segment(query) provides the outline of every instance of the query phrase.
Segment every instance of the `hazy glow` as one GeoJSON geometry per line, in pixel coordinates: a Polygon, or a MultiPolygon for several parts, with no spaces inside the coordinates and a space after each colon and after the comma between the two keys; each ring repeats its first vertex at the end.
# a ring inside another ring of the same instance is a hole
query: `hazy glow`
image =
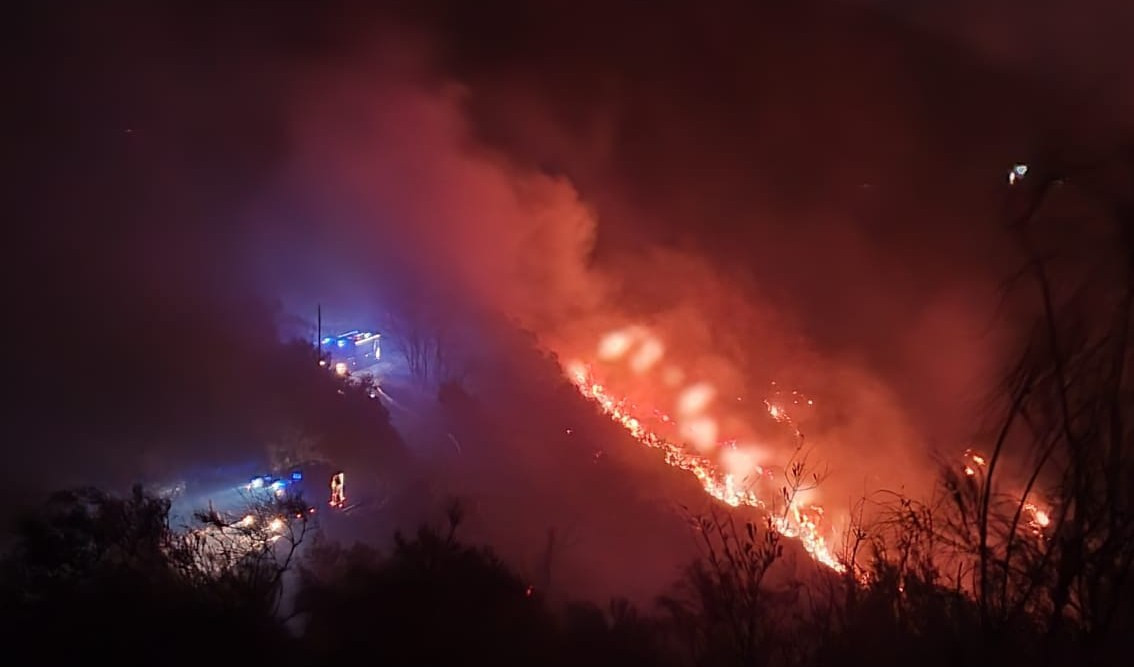
{"type": "Polygon", "coordinates": [[[680,436],[694,445],[701,453],[706,453],[716,448],[718,435],[718,426],[716,420],[711,417],[703,415],[682,421],[680,425],[680,436]]]}
{"type": "Polygon", "coordinates": [[[607,334],[601,339],[598,348],[598,355],[601,360],[610,361],[616,360],[625,354],[630,348],[633,342],[631,337],[626,331],[615,331],[607,334]]]}
{"type": "Polygon", "coordinates": [[[660,341],[651,337],[644,342],[630,360],[630,366],[634,372],[640,374],[644,373],[654,366],[661,359],[664,354],[664,347],[660,341]]]}
{"type": "Polygon", "coordinates": [[[721,463],[729,473],[742,480],[750,476],[763,474],[762,463],[766,461],[769,457],[768,453],[759,448],[751,446],[736,445],[722,448],[721,453],[721,463]]]}
{"type": "Polygon", "coordinates": [[[686,416],[691,416],[699,414],[705,410],[715,395],[715,391],[711,385],[703,382],[690,386],[679,395],[677,405],[677,411],[679,415],[686,416]]]}

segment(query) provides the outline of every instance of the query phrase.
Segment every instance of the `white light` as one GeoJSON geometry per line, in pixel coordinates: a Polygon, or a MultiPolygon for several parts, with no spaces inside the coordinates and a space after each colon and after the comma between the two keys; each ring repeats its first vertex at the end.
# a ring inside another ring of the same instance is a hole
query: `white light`
{"type": "Polygon", "coordinates": [[[340,362],[335,365],[334,369],[336,374],[342,376],[347,373],[347,366],[344,362],[340,362]]]}
{"type": "Polygon", "coordinates": [[[270,530],[277,532],[281,531],[284,527],[284,523],[282,519],[277,517],[272,520],[269,525],[270,530]]]}
{"type": "Polygon", "coordinates": [[[364,336],[360,339],[355,341],[355,346],[360,346],[370,342],[376,340],[380,337],[379,334],[372,334],[366,333],[360,335],[364,336]]]}
{"type": "Polygon", "coordinates": [[[1029,168],[1027,164],[1019,163],[1014,165],[1008,176],[1008,181],[1010,185],[1014,185],[1023,179],[1027,175],[1029,168]]]}

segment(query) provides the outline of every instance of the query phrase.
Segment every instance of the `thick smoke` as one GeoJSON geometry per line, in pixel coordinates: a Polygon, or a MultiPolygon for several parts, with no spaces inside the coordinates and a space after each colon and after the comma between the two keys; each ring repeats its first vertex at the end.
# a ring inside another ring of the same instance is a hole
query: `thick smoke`
{"type": "MultiPolygon", "coordinates": [[[[405,48],[404,40],[370,55],[370,65],[314,74],[298,96],[294,188],[319,185],[322,209],[356,222],[357,238],[376,266],[397,266],[433,299],[475,302],[516,320],[562,360],[591,363],[615,392],[675,416],[690,386],[710,386],[714,396],[704,414],[674,428],[673,438],[707,450],[711,441],[735,440],[743,456],[726,449],[724,465],[746,474],[754,464],[783,466],[799,454],[792,429],[770,416],[765,401],[781,406],[804,435],[810,462],[828,473],[818,493],[839,521],[856,498],[880,490],[928,490],[938,458],[950,461],[979,441],[986,398],[1012,336],[1012,322],[1001,320],[999,282],[1019,261],[1006,244],[998,191],[1006,166],[1028,149],[1030,126],[1020,123],[1019,107],[1035,108],[1043,126],[1046,92],[1002,83],[1005,61],[920,28],[916,15],[902,26],[864,12],[753,11],[758,30],[704,16],[654,24],[627,46],[586,23],[585,13],[566,15],[559,30],[536,29],[522,11],[485,30],[538,31],[546,41],[518,39],[529,47],[523,62],[440,35],[405,48]],[[677,38],[706,46],[694,70],[664,47],[677,38]],[[611,335],[638,336],[623,353],[602,361],[601,345],[611,335]],[[590,52],[566,47],[582,34],[597,35],[590,52]],[[661,25],[683,26],[680,37],[661,25]],[[761,45],[742,56],[750,39],[761,45]]],[[[635,18],[615,14],[609,32],[635,18]]]]}
{"type": "MultiPolygon", "coordinates": [[[[485,140],[471,114],[477,92],[438,71],[428,49],[396,40],[347,69],[307,71],[292,107],[293,152],[280,191],[305,192],[306,205],[319,213],[336,249],[354,247],[359,265],[368,267],[376,298],[395,310],[410,301],[453,313],[454,302],[498,312],[536,334],[539,344],[565,362],[590,363],[613,391],[678,420],[669,436],[721,461],[721,466],[748,480],[757,477],[755,465],[779,472],[803,455],[824,482],[809,498],[825,502],[836,525],[844,522],[852,502],[877,490],[928,489],[933,471],[931,435],[902,396],[909,391],[875,370],[871,354],[827,345],[858,317],[892,317],[862,326],[858,335],[881,335],[869,348],[889,347],[895,372],[926,372],[915,394],[949,393],[955,402],[988,352],[976,340],[994,313],[935,294],[910,317],[893,318],[896,285],[883,294],[864,295],[860,311],[836,312],[822,341],[809,335],[823,302],[785,305],[768,295],[761,274],[729,258],[714,260],[711,247],[692,241],[664,242],[649,233],[683,224],[694,234],[698,223],[679,210],[653,221],[639,217],[659,212],[655,207],[603,207],[582,197],[567,171],[543,169],[485,140]],[[706,386],[713,396],[706,406],[683,416],[682,399],[696,386],[706,386]],[[631,336],[624,354],[604,355],[600,346],[612,336],[631,336]],[[950,349],[944,356],[926,349],[925,336],[950,349]],[[966,353],[974,356],[958,374],[954,364],[966,353]],[[774,404],[792,420],[777,420],[768,410],[774,404]],[[721,441],[736,442],[736,449],[716,450],[721,441]],[[948,357],[947,368],[934,367],[939,356],[948,357]]],[[[821,275],[842,261],[850,272],[874,260],[881,249],[858,233],[839,229],[849,221],[817,225],[812,217],[835,211],[786,210],[769,206],[744,212],[748,222],[735,233],[767,247],[760,256],[785,252],[821,275]],[[777,236],[783,217],[796,215],[811,231],[777,236]],[[841,243],[824,250],[823,234],[841,234],[841,243]],[[803,244],[814,244],[813,253],[799,252],[803,244]]],[[[961,452],[969,442],[954,440],[938,443],[946,456],[961,452]]],[[[878,291],[881,275],[848,287],[878,291]]],[[[782,480],[777,472],[764,491],[774,496],[782,480]]],[[[847,284],[830,284],[829,290],[845,293],[847,284]]]]}
{"type": "Polygon", "coordinates": [[[370,63],[341,72],[309,72],[292,108],[293,152],[282,189],[302,193],[319,216],[316,226],[337,237],[330,242],[336,251],[344,245],[358,248],[350,259],[371,269],[378,295],[396,300],[418,289],[426,300],[455,295],[480,306],[497,309],[536,329],[553,329],[576,310],[591,310],[602,297],[601,285],[587,267],[595,235],[595,219],[566,177],[517,168],[504,156],[475,141],[462,110],[465,93],[457,83],[438,79],[407,55],[408,47],[388,48],[361,60],[370,63]],[[383,287],[381,276],[395,282],[383,287]]]}

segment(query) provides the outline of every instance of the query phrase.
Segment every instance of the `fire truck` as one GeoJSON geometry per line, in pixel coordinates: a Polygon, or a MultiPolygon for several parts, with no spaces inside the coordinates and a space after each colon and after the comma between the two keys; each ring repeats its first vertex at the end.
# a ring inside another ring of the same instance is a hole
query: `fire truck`
{"type": "Polygon", "coordinates": [[[335,336],[324,337],[320,343],[320,358],[322,363],[342,375],[375,365],[381,358],[380,334],[367,331],[354,330],[335,336]]]}
{"type": "MultiPolygon", "coordinates": [[[[290,496],[297,497],[304,494],[304,490],[310,490],[305,483],[305,471],[314,473],[318,475],[327,466],[319,463],[311,463],[306,466],[294,467],[289,473],[281,475],[265,474],[254,476],[244,486],[244,490],[255,496],[262,494],[272,494],[279,498],[290,496]]],[[[340,510],[346,508],[345,473],[341,470],[336,469],[329,479],[329,506],[340,510]]]]}

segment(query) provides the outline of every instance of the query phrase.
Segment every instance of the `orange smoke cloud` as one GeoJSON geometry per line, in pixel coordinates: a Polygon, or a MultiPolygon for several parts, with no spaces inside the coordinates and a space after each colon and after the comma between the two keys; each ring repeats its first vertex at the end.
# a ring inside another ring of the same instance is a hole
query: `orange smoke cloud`
{"type": "Polygon", "coordinates": [[[404,52],[391,59],[384,51],[377,61],[411,62],[411,66],[376,67],[374,71],[333,77],[320,73],[305,92],[294,116],[295,169],[290,177],[320,192],[322,209],[338,217],[333,226],[351,225],[357,237],[367,238],[372,264],[395,266],[420,281],[519,318],[527,325],[546,330],[574,311],[592,309],[603,291],[585,262],[594,245],[595,218],[566,178],[518,168],[474,140],[462,110],[463,91],[459,86],[431,81],[404,52]]]}
{"type": "MultiPolygon", "coordinates": [[[[692,254],[645,242],[637,247],[620,247],[595,257],[599,218],[566,177],[522,168],[478,142],[463,112],[464,90],[413,68],[378,67],[364,75],[322,78],[306,92],[295,122],[296,168],[293,177],[320,190],[329,210],[353,222],[375,264],[395,266],[438,289],[514,318],[560,358],[601,365],[608,390],[641,406],[645,413],[635,419],[656,418],[667,438],[707,458],[707,466],[721,473],[719,494],[734,493],[798,453],[797,432],[780,424],[790,414],[831,474],[806,502],[825,497],[827,526],[845,520],[852,500],[879,487],[897,487],[930,472],[928,461],[895,396],[870,373],[855,365],[814,353],[784,316],[769,308],[751,279],[692,254]],[[822,396],[818,406],[793,394],[775,395],[779,385],[822,396]]],[[[799,533],[805,517],[799,513],[784,530],[799,533]]],[[[790,512],[803,512],[805,506],[794,503],[790,512]]]]}

